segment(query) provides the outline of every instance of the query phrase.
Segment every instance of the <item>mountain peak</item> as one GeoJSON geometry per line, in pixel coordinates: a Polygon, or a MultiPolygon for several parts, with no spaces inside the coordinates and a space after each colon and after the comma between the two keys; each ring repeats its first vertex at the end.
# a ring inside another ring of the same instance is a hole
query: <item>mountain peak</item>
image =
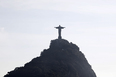
{"type": "Polygon", "coordinates": [[[80,51],[78,46],[72,43],[69,43],[67,40],[63,39],[56,39],[51,41],[50,46],[48,49],[43,50],[43,53],[42,51],[40,57],[37,57],[33,59],[28,63],[26,63],[23,67],[19,67],[10,72],[8,72],[8,74],[3,77],[96,77],[96,76],[90,65],[86,59],[83,53],[80,51]]]}
{"type": "MultiPolygon", "coordinates": [[[[52,40],[50,46],[50,48],[55,48],[62,49],[70,47],[72,46],[73,48],[74,46],[71,45],[75,45],[73,43],[69,43],[67,40],[63,39],[55,39],[57,40],[52,40]]],[[[76,45],[75,46],[76,47],[79,49],[76,45]]]]}

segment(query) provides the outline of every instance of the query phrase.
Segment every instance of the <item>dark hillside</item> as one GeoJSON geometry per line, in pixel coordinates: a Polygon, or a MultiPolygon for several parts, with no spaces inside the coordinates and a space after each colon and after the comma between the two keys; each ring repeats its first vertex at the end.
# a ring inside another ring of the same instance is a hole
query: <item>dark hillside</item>
{"type": "Polygon", "coordinates": [[[28,63],[25,64],[24,67],[19,67],[10,72],[8,72],[8,74],[3,77],[96,77],[95,73],[94,72],[86,59],[84,55],[80,50],[79,52],[79,47],[72,43],[70,43],[66,40],[62,39],[55,39],[57,40],[52,40],[50,45],[49,49],[47,49],[42,52],[40,57],[37,57],[33,59],[28,63]]]}

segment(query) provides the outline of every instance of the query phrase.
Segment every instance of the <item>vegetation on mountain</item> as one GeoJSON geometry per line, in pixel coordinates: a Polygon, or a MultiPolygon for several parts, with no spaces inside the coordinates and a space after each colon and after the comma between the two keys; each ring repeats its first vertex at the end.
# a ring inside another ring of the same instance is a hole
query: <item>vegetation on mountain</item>
{"type": "Polygon", "coordinates": [[[33,59],[28,63],[26,63],[23,67],[19,67],[15,68],[13,71],[7,72],[9,73],[4,76],[5,77],[96,77],[96,76],[90,65],[86,59],[83,53],[80,51],[78,46],[72,43],[70,43],[66,40],[62,39],[55,39],[57,40],[52,40],[50,45],[49,49],[45,49],[42,53],[41,51],[41,56],[39,57],[37,57],[33,59]]]}

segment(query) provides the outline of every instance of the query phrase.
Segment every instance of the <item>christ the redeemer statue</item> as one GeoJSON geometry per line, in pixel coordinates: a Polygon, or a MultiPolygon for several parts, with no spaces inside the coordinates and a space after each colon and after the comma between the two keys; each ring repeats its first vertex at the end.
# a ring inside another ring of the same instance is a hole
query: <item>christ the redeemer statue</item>
{"type": "Polygon", "coordinates": [[[61,34],[61,30],[65,28],[66,27],[62,27],[59,25],[59,26],[54,28],[58,29],[58,35],[59,33],[58,39],[62,39],[61,34]]]}

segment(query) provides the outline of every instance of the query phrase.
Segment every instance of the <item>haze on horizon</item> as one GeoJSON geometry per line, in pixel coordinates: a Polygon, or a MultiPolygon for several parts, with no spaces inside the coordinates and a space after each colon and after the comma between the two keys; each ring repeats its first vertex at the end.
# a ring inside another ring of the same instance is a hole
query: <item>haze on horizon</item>
{"type": "Polygon", "coordinates": [[[41,51],[48,48],[51,40],[56,39],[57,37],[57,30],[53,27],[57,27],[59,25],[66,27],[62,32],[62,37],[67,40],[79,46],[80,50],[82,51],[98,77],[116,77],[116,72],[115,74],[116,68],[116,61],[115,63],[116,55],[116,21],[115,23],[116,17],[116,1],[114,0],[83,0],[80,1],[76,0],[57,0],[59,1],[53,0],[43,0],[45,1],[39,0],[0,0],[0,53],[1,51],[0,58],[0,68],[3,70],[0,70],[0,77],[4,75],[9,71],[13,70],[15,67],[19,67],[24,65],[24,64],[28,62],[35,57],[39,56],[41,51]]]}

